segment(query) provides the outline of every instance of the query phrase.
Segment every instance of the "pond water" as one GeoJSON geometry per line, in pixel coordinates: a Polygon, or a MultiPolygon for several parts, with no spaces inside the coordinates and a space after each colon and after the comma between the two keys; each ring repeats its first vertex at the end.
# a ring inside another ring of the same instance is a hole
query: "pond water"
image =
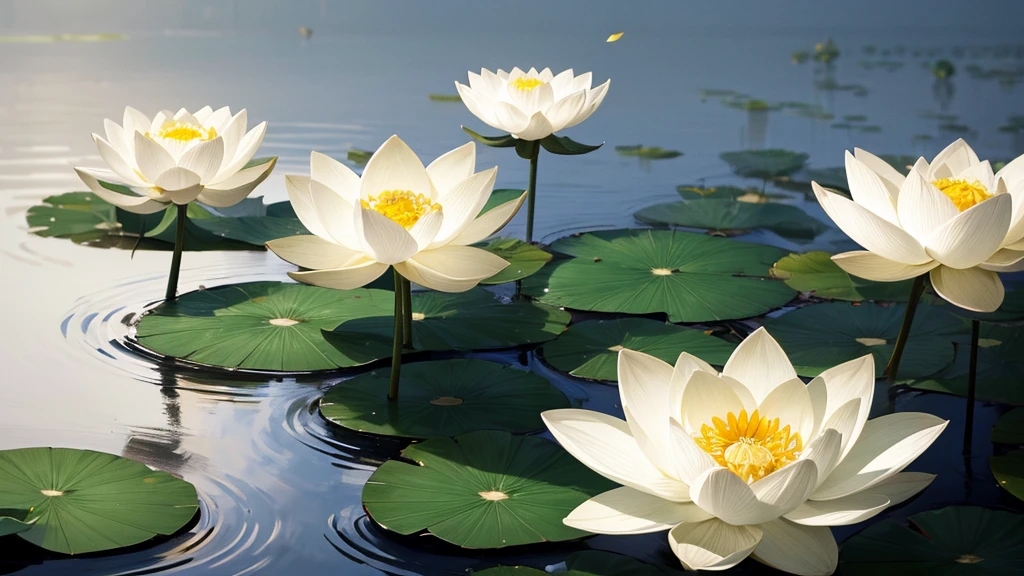
{"type": "MultiPolygon", "coordinates": [[[[166,108],[230,105],[270,124],[261,154],[281,157],[273,176],[257,190],[270,202],[286,199],[283,175],[307,173],[311,148],[341,158],[353,147],[371,150],[396,132],[424,158],[432,158],[467,141],[460,124],[489,133],[460,103],[429,101],[429,93],[452,93],[468,70],[531,65],[592,70],[597,81],[613,78],[609,97],[592,119],[566,133],[581,143],[608,142],[602,150],[580,157],[541,156],[537,229],[545,242],[575,231],[637,226],[631,214],[646,205],[677,199],[675,185],[758,184],[734,177],[718,153],[747,148],[784,148],[809,153],[812,167],[841,166],[845,149],[930,156],[961,134],[941,124],[963,124],[981,157],[1005,158],[1024,153],[1024,137],[997,130],[1022,109],[1023,86],[965,74],[966,67],[1024,69],[1024,47],[1011,23],[1024,17],[1020,3],[986,2],[986,16],[968,2],[784,3],[673,4],[517,2],[506,6],[454,1],[423,3],[240,2],[214,1],[65,3],[16,1],[0,6],[0,35],[120,32],[126,39],[102,42],[0,42],[0,297],[5,306],[0,393],[0,449],[53,445],[119,453],[181,476],[197,486],[203,505],[198,523],[176,537],[125,553],[69,559],[50,558],[8,539],[0,547],[0,573],[43,574],[457,574],[514,560],[538,567],[561,561],[572,550],[591,548],[624,552],[664,566],[679,567],[660,535],[608,537],[496,554],[466,553],[424,537],[391,538],[364,516],[360,489],[375,467],[403,447],[399,442],[343,432],[328,426],[316,412],[316,399],[344,374],[296,378],[234,375],[168,365],[126,348],[127,319],[161,298],[170,254],[97,249],[28,234],[24,211],[48,195],[84,188],[70,166],[102,164],[89,136],[128,105],[150,112],[166,108]],[[771,102],[817,103],[838,120],[816,120],[779,111],[747,113],[701,97],[700,89],[729,89],[771,102]],[[831,37],[843,52],[831,68],[791,62],[791,54],[831,37]],[[681,150],[685,156],[656,162],[618,156],[613,146],[637,144],[681,150]],[[922,62],[951,58],[959,73],[939,85],[922,62]],[[864,115],[880,132],[832,128],[842,115],[864,115]],[[822,90],[827,78],[864,90],[822,90]],[[307,41],[296,30],[301,24],[315,30],[307,41]],[[607,45],[606,35],[621,31],[623,39],[607,45]]],[[[940,475],[923,496],[886,514],[898,517],[959,502],[1021,508],[990,477],[988,431],[1004,408],[978,404],[974,459],[959,458],[963,401],[949,396],[901,393],[892,401],[896,409],[930,412],[953,421],[935,445],[909,468],[940,475]]],[[[283,280],[291,266],[265,252],[186,252],[179,290],[259,279],[283,280]]],[[[485,354],[506,363],[526,361],[581,406],[618,414],[615,387],[578,381],[549,370],[529,354],[485,354]]],[[[499,165],[498,187],[525,187],[528,166],[510,151],[480,148],[478,166],[499,165]]],[[[805,245],[794,244],[768,232],[746,238],[798,251],[847,249],[848,241],[835,229],[805,245]]],[[[797,197],[790,201],[828,224],[820,208],[797,197]]],[[[521,214],[504,233],[522,238],[525,224],[521,214]]],[[[876,415],[893,408],[879,388],[876,415]]],[[[861,528],[853,525],[835,531],[842,539],[861,528]]]]}

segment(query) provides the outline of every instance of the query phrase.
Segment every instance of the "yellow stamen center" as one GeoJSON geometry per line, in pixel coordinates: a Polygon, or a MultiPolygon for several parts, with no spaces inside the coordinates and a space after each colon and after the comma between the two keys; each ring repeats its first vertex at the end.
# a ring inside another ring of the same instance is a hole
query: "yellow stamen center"
{"type": "Polygon", "coordinates": [[[931,183],[952,200],[955,206],[962,212],[978,204],[992,196],[981,183],[976,180],[971,182],[962,179],[942,178],[931,183]]]}
{"type": "Polygon", "coordinates": [[[203,141],[211,140],[217,137],[217,132],[214,127],[204,128],[204,127],[178,121],[171,120],[164,123],[155,135],[147,132],[147,136],[151,138],[155,136],[160,138],[184,141],[200,140],[203,141]]]}
{"type": "Polygon", "coordinates": [[[380,192],[377,196],[372,195],[361,201],[362,208],[373,210],[385,216],[407,229],[412,227],[420,218],[429,212],[441,210],[441,205],[434,202],[422,194],[415,194],[409,191],[393,190],[380,192]]]}
{"type": "Polygon", "coordinates": [[[528,92],[546,83],[536,78],[529,78],[522,76],[510,83],[517,89],[528,92]]]}
{"type": "Polygon", "coordinates": [[[728,413],[725,420],[717,417],[712,417],[712,425],[702,424],[699,436],[695,438],[696,443],[714,458],[716,462],[751,483],[796,460],[802,448],[802,440],[798,432],[791,432],[789,424],[780,428],[780,420],[761,417],[756,409],[749,417],[745,410],[741,410],[738,416],[734,413],[728,413]]]}

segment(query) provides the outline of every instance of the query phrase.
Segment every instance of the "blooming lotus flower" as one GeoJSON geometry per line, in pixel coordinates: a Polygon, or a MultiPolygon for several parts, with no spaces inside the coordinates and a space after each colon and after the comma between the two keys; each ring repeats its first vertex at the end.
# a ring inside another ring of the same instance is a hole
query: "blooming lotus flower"
{"type": "Polygon", "coordinates": [[[266,246],[286,261],[313,270],[288,274],[297,281],[330,288],[349,289],[360,287],[378,278],[391,266],[406,279],[426,287],[445,292],[464,292],[508,266],[507,261],[487,251],[468,245],[481,241],[503,227],[516,213],[526,194],[479,215],[492,191],[498,167],[475,173],[476,144],[470,143],[442,155],[425,168],[414,152],[398,136],[392,136],[371,156],[361,177],[344,165],[318,152],[311,152],[311,177],[286,176],[286,186],[296,215],[313,234],[269,241],[266,246]]]}
{"type": "Polygon", "coordinates": [[[161,110],[152,120],[130,106],[125,109],[122,126],[105,119],[106,138],[93,134],[99,153],[110,169],[74,168],[84,183],[102,199],[130,212],[148,214],[163,210],[170,204],[184,205],[195,200],[214,207],[227,207],[238,203],[268,176],[276,163],[276,159],[246,167],[261,144],[266,130],[266,121],[247,132],[247,113],[244,109],[233,116],[227,106],[213,111],[208,105],[192,114],[183,108],[176,113],[161,110]]]}
{"type": "Polygon", "coordinates": [[[878,157],[859,149],[846,154],[846,170],[853,201],[812,182],[814,193],[827,214],[848,236],[867,250],[839,254],[833,257],[836,264],[854,276],[884,282],[904,280],[928,273],[934,290],[946,300],[965,309],[981,312],[992,312],[1002,304],[1004,289],[997,273],[1024,269],[1024,157],[1019,158],[994,174],[989,161],[982,161],[961,138],[949,146],[930,162],[920,158],[906,177],[878,157]]]}
{"type": "Polygon", "coordinates": [[[618,355],[618,378],[625,421],[600,413],[576,409],[547,411],[541,415],[556,440],[579,461],[621,486],[582,503],[563,521],[569,526],[600,534],[637,534],[667,530],[671,548],[687,569],[726,570],[750,555],[763,563],[794,574],[832,574],[837,564],[837,545],[828,527],[858,523],[924,490],[935,476],[901,471],[933,442],[948,422],[922,413],[894,413],[868,421],[875,381],[873,356],[868,355],[829,369],[805,386],[777,342],[762,327],[740,343],[720,374],[705,362],[683,352],[674,367],[652,356],[624,349],[618,355]]]}
{"type": "Polygon", "coordinates": [[[539,72],[533,68],[526,72],[514,67],[510,73],[499,69],[496,74],[482,68],[480,75],[469,72],[469,87],[456,82],[456,86],[462,100],[472,113],[485,123],[497,129],[505,131],[522,140],[541,140],[555,132],[577,125],[587,119],[600,105],[606,95],[610,80],[595,88],[591,88],[592,76],[590,72],[575,77],[571,68],[554,76],[548,67],[539,72]]]}

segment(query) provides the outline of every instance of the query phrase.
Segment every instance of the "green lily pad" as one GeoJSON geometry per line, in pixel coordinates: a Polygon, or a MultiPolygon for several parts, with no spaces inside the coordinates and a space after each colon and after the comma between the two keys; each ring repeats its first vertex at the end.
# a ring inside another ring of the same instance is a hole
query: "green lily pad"
{"type": "Polygon", "coordinates": [[[840,572],[845,576],[927,576],[938,575],[957,576],[1018,574],[1024,571],[1024,515],[969,506],[954,506],[910,516],[911,528],[901,522],[890,520],[873,525],[846,541],[840,552],[840,572]]]}
{"type": "Polygon", "coordinates": [[[192,485],[165,472],[155,471],[141,463],[113,455],[91,451],[59,448],[27,448],[0,452],[0,508],[31,509],[25,521],[33,524],[29,529],[19,533],[20,537],[47,550],[64,554],[77,554],[117,549],[147,541],[158,535],[172,535],[194,518],[198,508],[197,492],[192,485]]]}
{"type": "Polygon", "coordinates": [[[638,221],[653,225],[666,225],[705,229],[728,234],[742,234],[754,229],[767,229],[785,238],[796,240],[809,241],[830,228],[796,206],[773,203],[752,203],[727,199],[709,199],[699,201],[662,203],[645,208],[633,214],[638,221]]]}
{"type": "MultiPolygon", "coordinates": [[[[565,561],[567,570],[563,572],[556,572],[561,576],[665,576],[665,572],[656,567],[626,556],[608,552],[593,550],[585,550],[570,554],[565,561]]],[[[474,571],[473,575],[484,576],[548,576],[547,572],[524,566],[500,566],[478,572],[474,571]]]]}
{"type": "Polygon", "coordinates": [[[809,157],[807,154],[778,149],[768,149],[764,150],[747,150],[731,152],[725,152],[719,155],[733,170],[736,174],[743,177],[769,180],[787,176],[801,169],[809,157]]]}
{"type": "Polygon", "coordinates": [[[999,485],[1019,500],[1024,500],[1024,451],[1017,451],[999,456],[992,456],[989,460],[992,473],[999,485]]]}
{"type": "MultiPolygon", "coordinates": [[[[473,350],[500,349],[544,342],[553,339],[564,330],[570,319],[570,313],[552,307],[524,301],[504,303],[487,290],[478,288],[463,293],[451,294],[432,291],[417,291],[412,294],[413,325],[413,348],[420,351],[473,350]]],[[[379,308],[375,308],[341,324],[323,335],[327,340],[343,350],[361,343],[374,342],[387,348],[389,357],[394,330],[393,301],[379,308]]]]}
{"type": "Polygon", "coordinates": [[[160,221],[162,214],[138,215],[120,209],[101,199],[91,192],[70,192],[45,198],[42,204],[30,207],[25,217],[31,233],[45,237],[67,238],[76,243],[95,247],[150,250],[173,249],[173,245],[155,239],[141,238],[142,234],[160,221]]]}
{"type": "MultiPolygon", "coordinates": [[[[213,233],[201,225],[205,223],[234,219],[228,218],[219,218],[204,207],[196,203],[190,203],[187,209],[188,218],[184,243],[184,250],[189,251],[222,250],[251,250],[263,246],[236,241],[224,235],[213,233]]],[[[175,242],[177,221],[177,206],[169,206],[162,214],[162,218],[157,225],[146,232],[145,237],[159,240],[172,247],[175,242]]],[[[228,229],[222,225],[221,228],[228,229]]]]}
{"type": "Polygon", "coordinates": [[[510,263],[508,267],[491,277],[481,281],[481,284],[488,285],[500,284],[523,279],[537,272],[547,263],[551,261],[552,255],[531,244],[512,238],[497,238],[477,246],[490,252],[504,259],[510,263]]]}
{"type": "Polygon", "coordinates": [[[851,276],[834,263],[828,253],[819,251],[802,254],[791,254],[777,261],[770,271],[772,277],[782,280],[792,288],[800,292],[809,293],[819,298],[852,301],[861,301],[866,300],[899,302],[908,300],[913,280],[886,283],[874,282],[851,276]]]}
{"type": "Polygon", "coordinates": [[[405,535],[426,531],[443,540],[464,548],[489,549],[545,542],[565,541],[584,537],[590,534],[564,525],[562,519],[585,500],[614,487],[612,483],[588,469],[556,444],[539,437],[517,436],[498,431],[479,431],[451,438],[432,439],[405,449],[401,456],[412,463],[393,460],[384,463],[367,481],[362,494],[363,505],[373,519],[388,530],[405,535]]]}
{"type": "Polygon", "coordinates": [[[7,536],[24,532],[32,528],[32,523],[25,521],[30,512],[26,509],[18,510],[12,510],[0,509],[0,538],[7,536]]]}
{"type": "Polygon", "coordinates": [[[340,382],[329,390],[320,401],[320,412],[328,420],[347,429],[383,435],[416,438],[450,437],[469,432],[486,429],[523,433],[544,428],[539,414],[546,410],[570,407],[566,397],[543,378],[525,371],[482,360],[472,359],[449,360],[411,363],[402,366],[399,397],[396,403],[388,401],[390,366],[340,382]]]}
{"type": "MultiPolygon", "coordinates": [[[[901,326],[905,305],[878,306],[873,304],[857,305],[837,302],[818,304],[798,309],[778,317],[765,319],[764,325],[786,352],[799,375],[812,377],[831,367],[870,353],[875,359],[876,375],[881,376],[890,357],[901,326]]],[[[900,363],[899,379],[919,378],[939,372],[952,363],[954,357],[953,336],[964,331],[964,323],[950,314],[948,306],[931,306],[921,303],[917,309],[909,338],[900,363]]]]}
{"type": "MultiPolygon", "coordinates": [[[[978,401],[1017,405],[1024,405],[1024,388],[1021,384],[1021,376],[1024,372],[1024,331],[1015,326],[1005,326],[982,323],[980,332],[976,397],[978,401]]],[[[914,388],[967,397],[969,362],[969,336],[962,336],[956,340],[956,357],[951,366],[927,379],[917,380],[908,384],[914,388]]]]}
{"type": "Polygon", "coordinates": [[[357,165],[362,166],[368,163],[374,152],[355,148],[347,150],[347,160],[357,165]]]}
{"type": "Polygon", "coordinates": [[[252,282],[190,292],[158,306],[142,317],[137,327],[137,340],[143,347],[163,355],[206,365],[242,369],[301,372],[349,367],[363,364],[391,355],[390,339],[386,343],[376,340],[347,342],[342,349],[333,345],[322,335],[349,319],[393,313],[394,297],[392,292],[364,289],[343,291],[298,284],[275,282],[252,282]]]}
{"type": "Polygon", "coordinates": [[[432,93],[428,95],[431,101],[452,102],[461,102],[461,97],[457,94],[436,94],[432,93]]]}
{"type": "Polygon", "coordinates": [[[272,240],[285,237],[311,234],[297,218],[284,218],[261,216],[250,216],[248,217],[219,217],[210,219],[196,220],[195,225],[216,237],[239,241],[254,246],[261,246],[272,240]]]}
{"type": "Polygon", "coordinates": [[[690,185],[681,185],[676,187],[677,193],[685,200],[714,199],[732,199],[742,202],[757,204],[765,203],[774,200],[788,198],[782,194],[762,193],[759,189],[730,186],[705,187],[690,185]]]}
{"type": "Polygon", "coordinates": [[[623,318],[611,320],[589,320],[572,325],[565,333],[542,347],[541,352],[546,362],[558,370],[582,378],[610,381],[617,381],[617,359],[619,350],[626,349],[647,353],[673,365],[680,353],[684,351],[715,365],[723,366],[736,346],[699,330],[642,318],[623,318]]]}
{"type": "Polygon", "coordinates": [[[839,166],[840,167],[819,168],[815,169],[807,168],[794,173],[784,185],[787,189],[792,189],[808,193],[812,193],[811,186],[812,181],[826,188],[842,192],[848,193],[849,190],[845,167],[839,166]]]}
{"type": "Polygon", "coordinates": [[[999,418],[992,430],[991,435],[991,442],[996,443],[1018,445],[1024,445],[1024,407],[1019,407],[1008,411],[999,418]]]}
{"type": "Polygon", "coordinates": [[[613,230],[571,236],[557,241],[550,248],[573,258],[552,263],[524,281],[524,292],[546,303],[581,310],[638,314],[665,313],[671,322],[696,322],[753,317],[782,306],[796,294],[783,283],[763,277],[772,263],[785,255],[785,250],[723,238],[670,230],[613,230]]]}
{"type": "Polygon", "coordinates": [[[650,147],[638,145],[632,146],[616,146],[615,149],[618,154],[622,156],[638,157],[644,159],[669,159],[678,157],[684,154],[679,151],[666,149],[659,147],[650,147]]]}

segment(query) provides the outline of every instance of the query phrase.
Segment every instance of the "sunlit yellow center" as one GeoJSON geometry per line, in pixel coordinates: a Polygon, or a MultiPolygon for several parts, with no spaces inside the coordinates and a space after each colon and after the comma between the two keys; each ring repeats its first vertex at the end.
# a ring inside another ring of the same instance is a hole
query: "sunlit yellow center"
{"type": "Polygon", "coordinates": [[[214,127],[204,128],[204,127],[178,121],[169,121],[164,123],[160,129],[155,134],[147,132],[147,136],[153,138],[154,136],[165,139],[170,139],[182,141],[202,140],[203,141],[210,140],[217,137],[217,132],[214,127]]]}
{"type": "Polygon", "coordinates": [[[728,413],[724,421],[717,417],[712,417],[712,425],[702,424],[699,436],[695,438],[696,443],[713,457],[718,464],[727,468],[749,483],[756,481],[797,459],[802,448],[802,442],[799,432],[790,432],[790,425],[780,428],[780,420],[761,417],[756,409],[749,417],[745,410],[741,410],[738,416],[732,412],[728,413]]]}
{"type": "Polygon", "coordinates": [[[361,200],[361,204],[364,209],[374,210],[406,228],[411,228],[423,216],[429,212],[441,210],[441,205],[434,202],[422,194],[415,194],[409,191],[399,190],[388,190],[376,195],[371,195],[367,199],[361,200]]]}
{"type": "Polygon", "coordinates": [[[536,78],[528,78],[524,76],[518,78],[510,83],[519,90],[526,91],[530,91],[546,83],[536,78]]]}
{"type": "Polygon", "coordinates": [[[962,212],[991,197],[992,196],[981,183],[976,180],[971,182],[961,179],[944,178],[933,181],[932,184],[953,201],[958,210],[962,212]]]}

